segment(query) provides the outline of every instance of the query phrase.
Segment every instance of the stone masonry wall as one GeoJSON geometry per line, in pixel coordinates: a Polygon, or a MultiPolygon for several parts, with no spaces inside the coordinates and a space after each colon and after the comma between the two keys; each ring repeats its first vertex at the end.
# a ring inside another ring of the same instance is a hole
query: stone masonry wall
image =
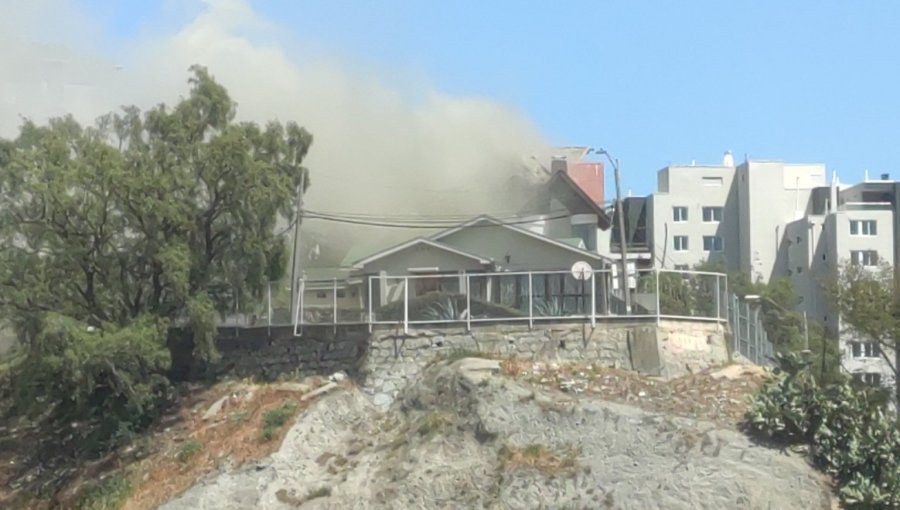
{"type": "Polygon", "coordinates": [[[536,325],[533,329],[517,325],[498,325],[474,327],[470,332],[460,329],[420,329],[407,332],[380,330],[373,331],[366,360],[362,367],[365,389],[379,406],[388,406],[403,387],[413,381],[423,367],[437,356],[463,355],[467,352],[492,354],[503,358],[513,357],[531,360],[565,362],[580,361],[602,366],[630,369],[651,375],[674,377],[726,362],[728,357],[723,327],[714,324],[673,322],[658,325],[598,324],[593,330],[588,324],[566,324],[536,325]]]}
{"type": "Polygon", "coordinates": [[[525,325],[478,325],[467,331],[463,328],[438,328],[401,330],[381,328],[369,333],[367,327],[305,327],[303,336],[293,337],[293,327],[234,329],[221,330],[216,342],[222,357],[218,368],[236,375],[272,378],[282,374],[326,375],[343,370],[356,380],[379,406],[388,406],[401,389],[414,380],[422,369],[437,356],[447,357],[478,353],[548,362],[582,361],[604,366],[635,370],[650,375],[674,377],[726,362],[728,355],[723,327],[719,324],[687,321],[665,321],[660,324],[599,324],[593,328],[588,324],[542,324],[530,329],[525,325]]]}

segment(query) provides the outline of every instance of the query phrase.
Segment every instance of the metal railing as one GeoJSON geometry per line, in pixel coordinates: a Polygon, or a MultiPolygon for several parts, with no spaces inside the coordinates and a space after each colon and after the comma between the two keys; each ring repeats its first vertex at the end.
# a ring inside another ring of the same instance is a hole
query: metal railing
{"type": "Polygon", "coordinates": [[[775,351],[773,343],[769,339],[760,316],[760,307],[749,302],[740,300],[737,295],[730,295],[728,302],[728,318],[733,340],[733,351],[738,353],[757,365],[772,366],[775,351]]]}
{"type": "MultiPolygon", "coordinates": [[[[305,325],[397,325],[408,331],[408,327],[429,324],[458,325],[470,328],[473,323],[520,322],[531,326],[542,321],[581,320],[594,324],[599,320],[633,319],[641,320],[686,319],[720,322],[728,321],[727,276],[721,273],[675,270],[644,270],[630,273],[628,288],[632,305],[630,311],[625,310],[623,293],[617,275],[607,269],[595,269],[592,276],[585,280],[578,279],[569,271],[472,272],[394,276],[376,275],[346,280],[301,280],[292,322],[298,335],[305,325]]],[[[269,307],[268,319],[284,318],[269,307]]]]}

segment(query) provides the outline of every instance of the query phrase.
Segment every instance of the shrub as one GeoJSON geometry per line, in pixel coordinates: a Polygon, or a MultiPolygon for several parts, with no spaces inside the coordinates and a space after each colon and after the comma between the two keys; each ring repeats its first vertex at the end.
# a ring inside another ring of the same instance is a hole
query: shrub
{"type": "Polygon", "coordinates": [[[895,416],[887,416],[870,390],[856,390],[846,379],[824,387],[820,386],[812,376],[809,365],[794,354],[777,355],[781,372],[769,380],[755,397],[747,414],[746,425],[751,433],[764,436],[785,444],[810,444],[813,461],[824,471],[834,476],[840,488],[839,494],[845,508],[862,510],[892,508],[900,508],[900,430],[895,416]]]}
{"type": "Polygon", "coordinates": [[[296,412],[297,408],[297,403],[292,400],[288,400],[277,408],[267,411],[263,417],[263,427],[261,433],[261,440],[268,441],[273,439],[278,432],[296,412]]]}
{"type": "Polygon", "coordinates": [[[184,443],[177,455],[178,462],[185,463],[187,462],[203,450],[203,444],[195,439],[191,439],[184,443]]]}
{"type": "Polygon", "coordinates": [[[132,489],[132,485],[128,478],[121,473],[116,473],[89,487],[85,490],[79,500],[78,505],[79,510],[111,510],[119,508],[131,494],[132,489]]]}
{"type": "Polygon", "coordinates": [[[171,385],[165,375],[170,358],[165,342],[165,322],[151,319],[142,319],[127,327],[103,326],[99,328],[88,328],[84,323],[62,315],[49,314],[25,359],[13,371],[17,410],[45,412],[48,407],[58,421],[89,421],[92,426],[79,428],[90,435],[86,438],[91,445],[106,446],[148,426],[171,401],[171,385]]]}

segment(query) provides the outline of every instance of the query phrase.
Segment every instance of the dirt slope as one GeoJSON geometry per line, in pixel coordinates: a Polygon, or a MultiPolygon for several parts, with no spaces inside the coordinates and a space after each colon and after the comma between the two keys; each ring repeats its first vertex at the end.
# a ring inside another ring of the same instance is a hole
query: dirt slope
{"type": "MultiPolygon", "coordinates": [[[[577,387],[566,377],[544,373],[515,378],[501,373],[499,362],[472,358],[435,365],[425,371],[416,385],[405,390],[387,413],[379,413],[365,396],[353,388],[337,390],[301,412],[279,449],[261,462],[219,472],[161,507],[168,510],[279,508],[339,509],[360,508],[493,508],[740,509],[831,509],[832,497],[822,477],[799,456],[757,446],[716,416],[701,415],[713,422],[675,416],[666,406],[665,392],[649,393],[658,383],[643,381],[648,389],[637,391],[645,408],[610,401],[591,388],[615,388],[608,378],[583,376],[585,383],[577,387]],[[570,391],[566,393],[545,386],[560,386],[570,391]]],[[[718,388],[712,395],[725,407],[725,418],[732,416],[737,400],[718,388]]],[[[619,400],[629,400],[631,392],[619,393],[619,400]]]]}

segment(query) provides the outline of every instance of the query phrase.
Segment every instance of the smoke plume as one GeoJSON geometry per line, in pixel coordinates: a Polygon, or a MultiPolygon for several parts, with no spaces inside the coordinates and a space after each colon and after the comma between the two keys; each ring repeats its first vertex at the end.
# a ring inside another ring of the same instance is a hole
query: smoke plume
{"type": "MultiPolygon", "coordinates": [[[[489,213],[509,215],[512,205],[504,202],[503,187],[511,175],[523,172],[523,158],[530,154],[549,154],[533,125],[517,111],[486,99],[449,97],[397,69],[405,78],[401,85],[366,67],[287,40],[284,28],[258,15],[244,0],[210,0],[188,6],[169,4],[167,9],[184,9],[181,23],[141,34],[112,49],[93,19],[66,0],[11,0],[0,21],[0,136],[13,136],[23,116],[42,122],[49,116],[70,113],[87,124],[101,114],[131,103],[146,108],[161,102],[172,103],[186,92],[189,65],[205,65],[237,101],[239,118],[261,122],[273,119],[296,122],[312,132],[315,141],[306,161],[313,181],[304,205],[311,210],[344,213],[438,216],[489,213]]],[[[304,225],[304,234],[339,251],[353,244],[418,234],[395,229],[353,228],[309,219],[304,225]]]]}

